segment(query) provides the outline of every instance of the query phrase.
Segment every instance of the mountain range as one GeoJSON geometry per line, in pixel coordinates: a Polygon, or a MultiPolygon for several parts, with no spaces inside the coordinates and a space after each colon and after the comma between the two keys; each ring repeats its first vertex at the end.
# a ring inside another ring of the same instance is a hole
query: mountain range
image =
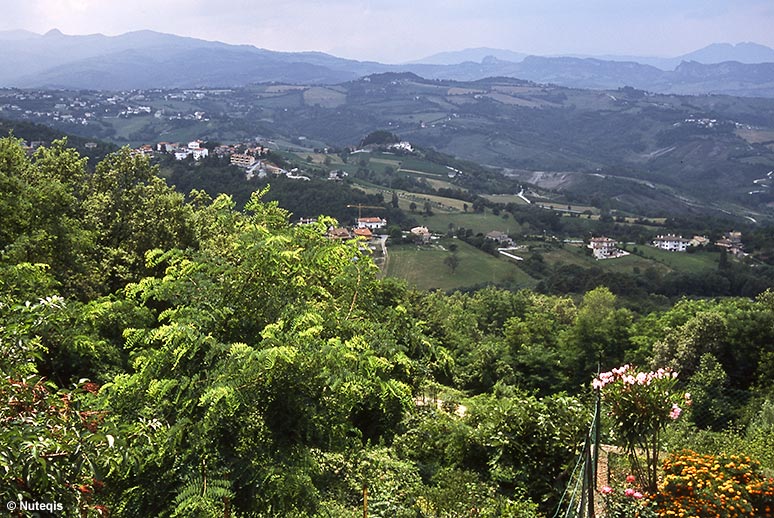
{"type": "Polygon", "coordinates": [[[238,86],[255,83],[276,82],[303,84],[337,84],[376,73],[409,72],[431,79],[470,81],[491,77],[508,77],[578,88],[602,89],[629,86],[654,92],[688,94],[724,94],[744,96],[774,97],[774,49],[753,43],[715,44],[685,55],[672,58],[609,56],[535,56],[499,49],[482,48],[438,54],[413,63],[391,64],[345,59],[319,52],[278,52],[247,45],[234,45],[149,31],[137,31],[116,36],[92,35],[72,36],[53,30],[43,35],[25,31],[0,31],[0,40],[4,48],[4,65],[0,70],[0,87],[118,90],[157,88],[184,88],[214,86],[238,86]]]}
{"type": "MultiPolygon", "coordinates": [[[[774,62],[774,49],[760,44],[749,42],[743,42],[738,44],[720,43],[715,43],[695,51],[675,57],[664,57],[624,55],[559,55],[550,57],[594,58],[600,60],[622,62],[634,62],[659,68],[666,71],[673,70],[683,61],[689,62],[694,61],[704,64],[715,64],[730,61],[750,64],[774,62]]],[[[490,56],[505,61],[520,62],[530,54],[507,50],[490,48],[475,48],[456,51],[444,52],[432,55],[413,62],[413,63],[450,65],[470,61],[479,62],[490,56]]]]}

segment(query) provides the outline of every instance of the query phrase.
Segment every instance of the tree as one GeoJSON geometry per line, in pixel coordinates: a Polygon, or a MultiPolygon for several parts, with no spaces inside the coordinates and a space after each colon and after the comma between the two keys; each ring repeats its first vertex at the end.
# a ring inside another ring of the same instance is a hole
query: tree
{"type": "Polygon", "coordinates": [[[447,256],[444,260],[444,264],[450,269],[452,274],[454,274],[458,266],[459,266],[460,260],[456,253],[452,253],[452,254],[447,256]]]}
{"type": "Polygon", "coordinates": [[[394,192],[393,190],[391,200],[391,204],[393,208],[399,208],[399,199],[397,194],[395,190],[394,192]]]}
{"type": "Polygon", "coordinates": [[[706,352],[699,359],[696,371],[687,385],[687,389],[691,394],[693,402],[691,417],[694,423],[700,428],[718,431],[726,428],[733,415],[734,405],[728,390],[728,377],[720,364],[712,354],[706,352]]]}
{"type": "Polygon", "coordinates": [[[417,206],[417,204],[416,203],[412,201],[409,206],[409,208],[412,213],[416,212],[417,206]]]}
{"type": "Polygon", "coordinates": [[[378,130],[370,133],[362,140],[360,145],[363,147],[370,145],[387,145],[396,143],[400,141],[399,137],[386,130],[378,130]]]}
{"type": "Polygon", "coordinates": [[[24,182],[24,178],[31,165],[21,145],[21,141],[9,136],[4,138],[0,138],[0,218],[3,222],[0,226],[0,249],[4,249],[10,244],[16,241],[20,235],[24,233],[28,224],[27,216],[32,207],[28,185],[24,182]]]}
{"type": "MultiPolygon", "coordinates": [[[[160,272],[128,287],[125,293],[136,304],[158,309],[156,321],[124,332],[137,364],[133,372],[116,378],[104,391],[104,400],[121,423],[153,418],[162,422],[157,436],[140,450],[147,458],[125,478],[116,481],[116,494],[126,515],[160,514],[153,501],[165,494],[198,509],[224,510],[222,501],[189,499],[203,486],[202,463],[206,460],[207,478],[225,494],[233,494],[233,508],[241,513],[296,515],[313,514],[322,503],[314,472],[318,457],[310,451],[347,454],[370,442],[388,441],[411,403],[410,361],[395,350],[379,325],[371,322],[368,316],[376,268],[355,243],[336,243],[324,237],[332,220],[323,218],[311,226],[293,226],[288,221],[289,214],[273,202],[262,202],[263,193],[255,193],[243,214],[234,212],[232,203],[225,195],[196,210],[193,218],[201,233],[199,249],[154,250],[146,256],[151,272],[160,272]],[[144,489],[140,494],[126,490],[139,484],[144,489]],[[385,356],[370,344],[384,345],[385,356]],[[163,480],[151,487],[143,480],[163,480]]],[[[170,509],[175,503],[168,499],[161,509],[170,509]]]]}
{"type": "MultiPolygon", "coordinates": [[[[81,157],[75,150],[66,148],[66,140],[54,141],[50,148],[38,148],[31,162],[23,153],[18,143],[10,139],[0,139],[0,155],[6,155],[6,182],[0,195],[0,214],[14,206],[18,214],[1,214],[4,222],[0,231],[0,245],[4,250],[5,259],[11,263],[18,262],[44,263],[50,266],[52,274],[62,285],[64,293],[87,297],[92,293],[90,283],[91,273],[99,268],[92,257],[93,235],[84,226],[81,205],[86,172],[86,159],[81,157]],[[21,215],[24,220],[23,226],[16,223],[21,215]]],[[[5,182],[0,172],[0,185],[5,182]]]]}
{"type": "Polygon", "coordinates": [[[399,243],[402,238],[402,232],[401,228],[397,225],[389,225],[387,231],[388,236],[391,240],[399,243]]]}
{"type": "Polygon", "coordinates": [[[592,373],[598,372],[600,365],[603,369],[622,362],[629,340],[628,334],[632,319],[631,311],[623,308],[616,309],[616,296],[606,287],[598,287],[586,293],[578,310],[573,324],[562,336],[563,348],[569,364],[574,370],[574,380],[579,384],[592,373]]]}
{"type": "Polygon", "coordinates": [[[721,313],[714,311],[701,311],[682,324],[653,345],[653,366],[658,367],[668,366],[683,373],[687,377],[692,375],[697,369],[700,359],[706,354],[719,354],[728,333],[726,320],[721,313]]]}
{"type": "Polygon", "coordinates": [[[121,288],[128,282],[139,280],[147,271],[145,264],[145,253],[155,248],[185,247],[193,244],[193,237],[190,226],[191,210],[185,203],[183,196],[167,186],[163,180],[157,176],[158,169],[151,166],[146,157],[131,154],[129,148],[123,148],[98,164],[86,187],[87,194],[83,204],[83,219],[87,227],[98,235],[95,250],[96,257],[101,266],[99,283],[108,293],[121,288]]]}

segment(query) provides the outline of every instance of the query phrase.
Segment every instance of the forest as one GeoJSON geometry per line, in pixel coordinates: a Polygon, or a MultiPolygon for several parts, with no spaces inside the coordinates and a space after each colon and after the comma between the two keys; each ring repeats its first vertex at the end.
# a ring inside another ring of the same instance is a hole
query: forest
{"type": "MultiPolygon", "coordinates": [[[[148,159],[121,148],[93,165],[61,139],[28,155],[15,137],[0,138],[0,391],[0,499],[12,503],[37,502],[61,505],[60,516],[331,517],[528,517],[575,516],[567,499],[575,480],[574,469],[593,421],[608,452],[606,479],[595,490],[605,516],[774,516],[774,291],[766,290],[752,297],[675,298],[664,308],[647,311],[625,306],[608,286],[584,284],[584,293],[562,294],[488,287],[468,292],[418,291],[395,279],[381,278],[369,254],[356,240],[341,243],[325,237],[333,218],[321,215],[313,225],[293,225],[288,211],[270,198],[272,188],[262,188],[239,206],[230,196],[194,191],[185,196],[168,185],[148,159]]],[[[9,505],[12,515],[33,516],[33,512],[9,505]]]]}

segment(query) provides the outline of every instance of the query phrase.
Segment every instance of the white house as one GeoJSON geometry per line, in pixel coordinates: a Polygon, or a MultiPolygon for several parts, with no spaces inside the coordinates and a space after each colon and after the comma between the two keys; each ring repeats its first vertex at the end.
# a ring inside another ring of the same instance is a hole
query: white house
{"type": "Polygon", "coordinates": [[[209,153],[207,148],[202,147],[200,148],[196,148],[192,150],[192,152],[194,160],[199,160],[203,158],[208,156],[208,152],[209,153]]]}
{"type": "Polygon", "coordinates": [[[397,143],[396,143],[389,146],[389,149],[394,149],[402,151],[413,152],[413,146],[407,141],[402,141],[397,143]]]}
{"type": "Polygon", "coordinates": [[[668,234],[666,235],[659,235],[651,241],[653,246],[664,250],[671,251],[685,252],[692,241],[681,236],[676,236],[672,234],[668,234]]]}
{"type": "Polygon", "coordinates": [[[357,219],[357,228],[368,228],[369,230],[373,230],[385,227],[387,226],[387,220],[382,218],[376,217],[362,217],[357,219]]]}
{"type": "Polygon", "coordinates": [[[592,249],[593,256],[597,259],[604,259],[616,257],[620,254],[617,248],[617,241],[606,237],[596,237],[591,239],[588,247],[592,249]]]}

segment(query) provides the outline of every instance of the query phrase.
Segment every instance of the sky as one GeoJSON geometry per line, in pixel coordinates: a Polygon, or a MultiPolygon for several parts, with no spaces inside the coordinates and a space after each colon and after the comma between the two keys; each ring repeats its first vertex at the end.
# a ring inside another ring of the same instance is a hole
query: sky
{"type": "Polygon", "coordinates": [[[354,59],[398,63],[419,59],[438,52],[478,47],[499,48],[539,55],[574,54],[674,57],[717,42],[735,43],[750,41],[774,47],[774,0],[317,0],[0,0],[0,31],[23,29],[43,34],[54,27],[67,34],[116,34],[146,29],[234,44],[249,44],[273,50],[288,51],[314,50],[354,59]]]}

